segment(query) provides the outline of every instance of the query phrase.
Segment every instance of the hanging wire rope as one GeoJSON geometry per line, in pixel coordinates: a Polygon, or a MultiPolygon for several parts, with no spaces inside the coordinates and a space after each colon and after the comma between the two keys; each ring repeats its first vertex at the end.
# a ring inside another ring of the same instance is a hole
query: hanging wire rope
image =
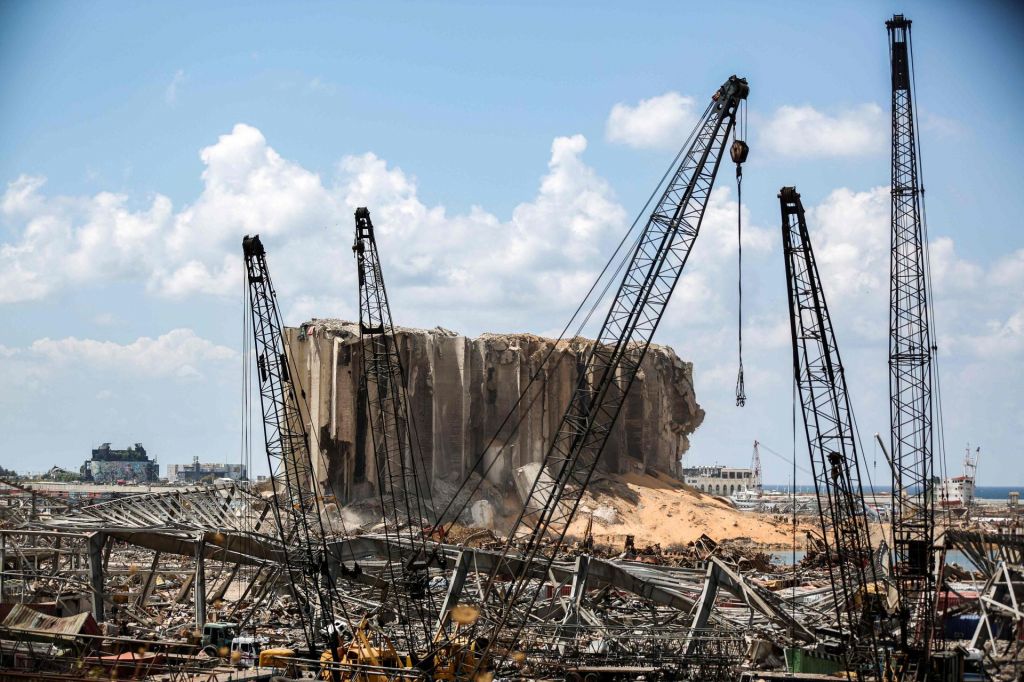
{"type": "MultiPolygon", "coordinates": [[[[813,475],[810,470],[796,463],[796,449],[794,448],[792,456],[783,455],[763,443],[765,442],[758,440],[760,449],[766,451],[787,464],[792,464],[792,466],[807,475],[813,475]]],[[[794,476],[794,486],[795,484],[795,474],[794,476]]]]}
{"type": "Polygon", "coordinates": [[[796,380],[792,381],[791,410],[792,455],[791,488],[792,534],[792,552],[793,580],[791,596],[791,602],[793,610],[792,614],[793,620],[797,619],[796,608],[796,587],[799,581],[799,574],[796,556],[796,541],[798,526],[796,495],[796,478],[797,466],[796,461],[797,439],[797,404],[798,386],[796,380]]]}
{"type": "Polygon", "coordinates": [[[743,297],[742,286],[742,165],[746,160],[749,152],[749,148],[745,141],[746,135],[746,106],[745,102],[740,105],[737,125],[734,131],[734,139],[730,152],[736,167],[737,209],[737,233],[738,273],[737,280],[738,296],[737,300],[738,318],[737,328],[738,342],[738,369],[735,393],[736,406],[741,407],[746,403],[745,385],[743,365],[742,310],[743,297]]]}
{"type": "MultiPolygon", "coordinates": [[[[242,277],[242,351],[241,355],[242,391],[241,436],[239,459],[240,466],[245,473],[244,477],[251,480],[253,473],[251,467],[251,443],[252,437],[251,421],[250,370],[252,342],[250,338],[250,315],[247,277],[243,270],[242,277]]],[[[250,535],[255,531],[251,495],[245,495],[240,510],[242,517],[242,528],[250,535]]],[[[241,578],[249,584],[256,578],[257,567],[242,564],[240,568],[241,578]]],[[[251,485],[247,488],[252,491],[251,485]]]]}
{"type": "MultiPolygon", "coordinates": [[[[932,426],[937,433],[938,459],[941,481],[947,478],[947,458],[938,353],[938,329],[934,306],[934,295],[927,295],[926,306],[928,311],[932,345],[930,353],[932,368],[934,421],[932,426]]],[[[917,171],[921,196],[920,209],[922,232],[922,251],[927,292],[931,293],[935,291],[932,281],[931,264],[926,207],[924,199],[925,185],[923,174],[923,163],[920,136],[915,136],[917,171]]],[[[914,111],[918,111],[915,63],[912,44],[913,40],[912,35],[908,32],[908,48],[911,78],[911,93],[914,111]]],[[[944,520],[947,526],[952,520],[950,507],[946,505],[943,509],[944,520]]],[[[940,489],[942,497],[947,496],[944,484],[940,489]]]]}

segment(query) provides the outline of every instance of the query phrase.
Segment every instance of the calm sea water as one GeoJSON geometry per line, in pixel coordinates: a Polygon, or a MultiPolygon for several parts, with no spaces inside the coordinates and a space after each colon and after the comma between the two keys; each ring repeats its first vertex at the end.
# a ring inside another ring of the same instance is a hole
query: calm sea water
{"type": "MultiPolygon", "coordinates": [[[[958,550],[949,550],[946,554],[946,564],[951,565],[956,564],[963,568],[972,569],[976,568],[967,557],[967,555],[958,550]]],[[[778,550],[769,553],[776,565],[789,565],[793,563],[794,559],[794,554],[792,549],[778,550]]],[[[802,560],[806,553],[803,549],[798,547],[795,553],[795,561],[798,562],[802,560]]]]}
{"type": "MultiPolygon", "coordinates": [[[[976,486],[975,497],[980,500],[1006,501],[1010,492],[1015,491],[1024,494],[1024,484],[1013,486],[976,486]]],[[[873,493],[880,494],[891,492],[891,486],[875,486],[871,489],[865,488],[865,493],[869,494],[873,493]]],[[[787,492],[791,489],[789,485],[764,485],[765,490],[787,492]]],[[[814,485],[797,485],[796,489],[798,493],[814,493],[814,485]]]]}

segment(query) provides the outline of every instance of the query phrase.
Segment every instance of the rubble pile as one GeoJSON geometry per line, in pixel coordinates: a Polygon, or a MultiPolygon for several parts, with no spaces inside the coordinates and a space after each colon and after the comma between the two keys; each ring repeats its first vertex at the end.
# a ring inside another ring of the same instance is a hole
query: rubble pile
{"type": "MultiPolygon", "coordinates": [[[[131,648],[174,652],[177,668],[227,665],[230,642],[211,643],[208,626],[220,624],[265,646],[304,650],[304,633],[296,624],[312,607],[309,594],[294,594],[274,535],[255,530],[279,499],[229,484],[151,494],[77,508],[0,506],[0,531],[3,535],[3,598],[55,616],[94,613],[99,631],[90,641],[109,657],[131,648]]],[[[533,612],[532,624],[523,635],[521,673],[542,676],[592,665],[597,651],[602,665],[638,670],[656,661],[659,670],[686,670],[707,679],[724,679],[740,669],[778,669],[784,648],[816,642],[815,631],[834,622],[829,573],[822,559],[825,550],[812,534],[805,534],[804,557],[793,566],[774,564],[770,550],[750,537],[700,534],[690,541],[666,544],[626,534],[613,543],[599,540],[601,527],[622,522],[623,511],[607,504],[607,486],[598,485],[599,496],[586,499],[588,523],[555,557],[549,571],[533,578],[512,607],[533,612]],[[589,627],[566,630],[564,623],[577,618],[589,627]],[[552,641],[559,642],[560,657],[550,656],[552,641]],[[581,586],[574,600],[565,599],[575,584],[581,586]]],[[[349,634],[364,621],[402,647],[420,648],[425,642],[405,641],[397,629],[406,618],[389,601],[391,565],[410,549],[369,520],[360,528],[330,538],[331,556],[343,560],[331,566],[340,599],[337,626],[349,634]]],[[[425,526],[422,532],[437,560],[428,565],[423,595],[433,623],[442,616],[438,609],[454,588],[460,608],[488,612],[479,601],[495,558],[506,550],[506,538],[493,529],[457,522],[440,534],[425,526]]],[[[955,530],[950,537],[975,562],[1002,576],[998,556],[1015,558],[1024,548],[1017,537],[955,530]],[[988,554],[998,542],[1003,554],[988,554]]],[[[969,579],[987,574],[950,569],[946,576],[953,588],[942,602],[950,618],[969,613],[978,596],[969,579]]],[[[2,622],[0,640],[20,637],[15,624],[2,622]]],[[[343,507],[337,514],[375,513],[365,506],[353,511],[343,507]]],[[[511,551],[523,551],[521,541],[511,551]]]]}

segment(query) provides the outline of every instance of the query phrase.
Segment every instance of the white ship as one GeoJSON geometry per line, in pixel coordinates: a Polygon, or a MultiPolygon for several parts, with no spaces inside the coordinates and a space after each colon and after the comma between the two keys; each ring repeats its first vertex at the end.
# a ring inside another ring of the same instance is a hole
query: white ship
{"type": "Polygon", "coordinates": [[[962,475],[944,479],[940,492],[940,506],[951,509],[967,508],[973,503],[975,492],[975,477],[981,448],[976,448],[973,458],[969,445],[965,453],[962,475]]]}
{"type": "Polygon", "coordinates": [[[729,499],[738,510],[745,511],[752,511],[759,510],[763,502],[763,493],[753,490],[739,490],[730,495],[729,499]]]}

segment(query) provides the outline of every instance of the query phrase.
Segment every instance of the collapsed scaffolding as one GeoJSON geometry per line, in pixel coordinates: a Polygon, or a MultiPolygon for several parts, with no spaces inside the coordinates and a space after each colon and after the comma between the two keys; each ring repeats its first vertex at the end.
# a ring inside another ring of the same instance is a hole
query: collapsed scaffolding
{"type": "MultiPolygon", "coordinates": [[[[92,613],[111,635],[126,633],[149,646],[195,644],[206,622],[230,622],[282,645],[302,649],[303,635],[294,618],[306,607],[291,600],[284,575],[284,553],[274,532],[263,525],[275,500],[231,484],[144,495],[25,519],[10,519],[0,531],[4,550],[3,600],[92,613]]],[[[633,560],[564,555],[547,566],[522,566],[499,550],[475,547],[469,545],[428,541],[445,565],[429,569],[429,586],[440,606],[428,615],[438,623],[455,608],[471,605],[496,565],[513,565],[530,580],[519,607],[529,611],[530,623],[522,639],[524,665],[540,670],[550,665],[555,651],[562,667],[586,669],[598,665],[624,670],[696,667],[705,676],[713,666],[724,674],[742,660],[752,641],[781,643],[793,632],[799,642],[814,639],[806,623],[829,617],[814,605],[818,595],[801,595],[798,604],[768,590],[709,552],[707,557],[692,562],[705,568],[653,565],[633,560]]],[[[380,616],[382,633],[390,623],[381,608],[388,600],[390,561],[414,554],[415,546],[368,531],[358,536],[334,539],[331,554],[354,562],[355,570],[341,563],[332,566],[350,613],[346,627],[355,629],[363,618],[380,616]]],[[[429,648],[428,640],[404,641],[397,635],[392,640],[406,651],[429,648]]],[[[18,642],[17,629],[2,628],[0,639],[18,642]]]]}
{"type": "MultiPolygon", "coordinates": [[[[292,599],[283,572],[283,552],[268,519],[275,498],[232,484],[170,491],[77,508],[37,498],[33,515],[29,490],[6,498],[2,519],[3,601],[41,610],[94,614],[101,630],[93,634],[37,631],[7,614],[0,631],[5,661],[17,654],[33,659],[37,670],[68,671],[86,660],[94,666],[128,665],[124,654],[134,652],[131,664],[139,670],[185,675],[217,664],[216,652],[204,652],[199,634],[209,622],[228,622],[275,645],[302,650],[304,635],[295,618],[303,606],[292,599]]],[[[825,570],[806,568],[762,571],[723,560],[713,543],[696,544],[686,556],[662,557],[662,564],[566,549],[552,564],[515,567],[530,580],[515,607],[529,615],[512,668],[519,674],[669,675],[702,679],[734,679],[741,669],[779,668],[786,647],[814,644],[838,619],[825,570]]],[[[982,576],[982,619],[970,645],[984,651],[994,669],[1011,668],[1021,659],[1020,640],[1013,637],[1024,625],[1024,540],[1015,535],[949,529],[942,541],[964,553],[982,576]]],[[[349,536],[332,538],[332,554],[346,559],[332,567],[351,617],[344,626],[353,631],[364,617],[373,621],[373,633],[400,633],[382,605],[388,602],[390,560],[415,554],[415,545],[388,537],[371,527],[349,536]]],[[[482,586],[497,565],[512,565],[517,559],[505,555],[490,533],[465,533],[463,542],[426,540],[445,564],[429,568],[428,586],[438,607],[427,614],[435,625],[445,617],[463,620],[466,611],[481,608],[482,586]]],[[[430,641],[403,642],[397,635],[391,640],[405,650],[429,649],[430,641]]],[[[291,666],[320,671],[321,661],[295,658],[291,666]]],[[[390,676],[416,676],[409,668],[397,665],[390,676]]]]}

